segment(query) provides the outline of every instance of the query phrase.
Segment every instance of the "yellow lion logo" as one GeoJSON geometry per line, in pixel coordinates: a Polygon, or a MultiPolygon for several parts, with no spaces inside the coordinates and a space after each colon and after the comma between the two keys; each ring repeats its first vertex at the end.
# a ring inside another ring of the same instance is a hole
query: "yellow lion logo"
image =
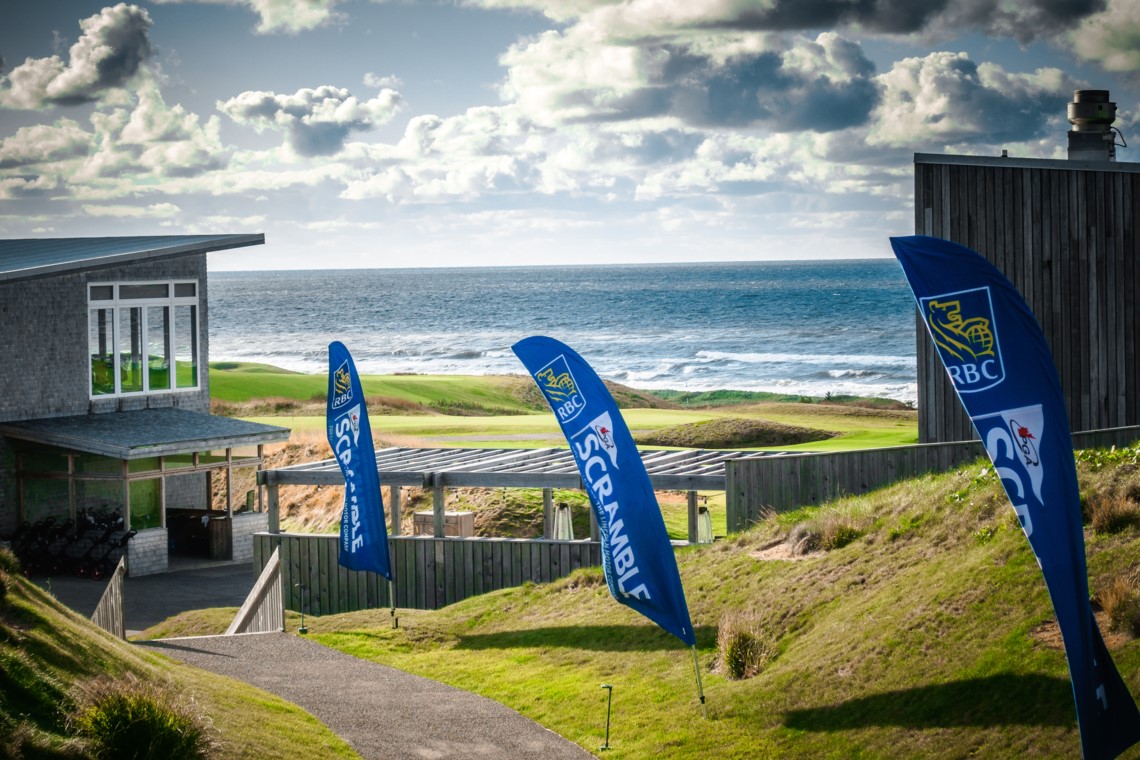
{"type": "Polygon", "coordinates": [[[339,394],[347,393],[351,388],[351,382],[350,375],[346,368],[341,367],[334,372],[334,389],[339,394]]]}
{"type": "Polygon", "coordinates": [[[962,318],[960,301],[930,301],[928,305],[929,309],[929,323],[937,344],[950,355],[961,361],[966,361],[971,358],[976,361],[983,356],[994,356],[994,337],[988,319],[981,317],[962,318]]]}
{"type": "Polygon", "coordinates": [[[538,373],[535,377],[542,385],[550,397],[559,402],[567,400],[577,393],[573,379],[567,371],[555,376],[553,369],[547,368],[538,373]]]}

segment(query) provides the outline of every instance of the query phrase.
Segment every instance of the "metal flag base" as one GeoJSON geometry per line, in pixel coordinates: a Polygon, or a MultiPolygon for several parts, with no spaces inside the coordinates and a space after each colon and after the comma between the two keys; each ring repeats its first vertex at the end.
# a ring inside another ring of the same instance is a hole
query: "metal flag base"
{"type": "Polygon", "coordinates": [[[610,720],[612,700],[612,692],[613,688],[612,684],[602,684],[600,688],[608,690],[607,703],[607,713],[606,726],[605,743],[599,747],[599,750],[606,750],[610,749],[609,743],[610,727],[610,720]]]}
{"type": "Polygon", "coordinates": [[[702,715],[707,721],[708,715],[705,697],[699,669],[699,664],[695,645],[692,645],[692,652],[697,689],[702,711],[702,715]]]}

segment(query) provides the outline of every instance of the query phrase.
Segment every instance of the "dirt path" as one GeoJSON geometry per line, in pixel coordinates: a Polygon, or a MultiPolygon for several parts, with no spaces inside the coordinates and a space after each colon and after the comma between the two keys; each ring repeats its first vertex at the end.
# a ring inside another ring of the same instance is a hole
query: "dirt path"
{"type": "Polygon", "coordinates": [[[367,759],[536,758],[547,760],[582,760],[592,756],[573,743],[492,700],[333,650],[301,637],[283,633],[203,637],[137,642],[144,646],[194,666],[252,684],[291,701],[318,718],[367,759]]]}

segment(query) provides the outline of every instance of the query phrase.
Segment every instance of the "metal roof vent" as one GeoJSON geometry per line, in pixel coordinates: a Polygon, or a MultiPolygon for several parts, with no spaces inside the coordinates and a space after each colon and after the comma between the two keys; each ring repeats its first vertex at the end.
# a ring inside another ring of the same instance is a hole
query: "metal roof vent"
{"type": "Polygon", "coordinates": [[[1067,105],[1068,121],[1074,126],[1068,133],[1068,160],[1093,161],[1115,161],[1116,130],[1111,126],[1116,116],[1116,103],[1109,101],[1109,90],[1075,90],[1073,101],[1067,105]]]}

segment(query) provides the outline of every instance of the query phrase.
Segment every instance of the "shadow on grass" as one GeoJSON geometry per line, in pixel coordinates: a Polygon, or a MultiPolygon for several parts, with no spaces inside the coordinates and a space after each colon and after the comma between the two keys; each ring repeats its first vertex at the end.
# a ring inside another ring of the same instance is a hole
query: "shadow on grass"
{"type": "MultiPolygon", "coordinates": [[[[533,629],[487,634],[460,635],[456,649],[480,650],[522,648],[572,648],[599,651],[632,651],[686,649],[685,645],[678,639],[653,626],[648,625],[640,626],[601,625],[597,626],[552,626],[533,629]]],[[[716,627],[697,626],[695,632],[699,648],[710,646],[716,641],[716,627]]]]}
{"type": "Polygon", "coordinates": [[[784,726],[795,729],[824,732],[879,726],[897,726],[911,728],[963,727],[986,727],[1007,725],[1054,726],[1075,726],[1076,722],[1070,682],[1064,679],[1036,674],[1000,674],[993,676],[882,693],[850,700],[836,705],[791,711],[785,714],[784,726]]]}

